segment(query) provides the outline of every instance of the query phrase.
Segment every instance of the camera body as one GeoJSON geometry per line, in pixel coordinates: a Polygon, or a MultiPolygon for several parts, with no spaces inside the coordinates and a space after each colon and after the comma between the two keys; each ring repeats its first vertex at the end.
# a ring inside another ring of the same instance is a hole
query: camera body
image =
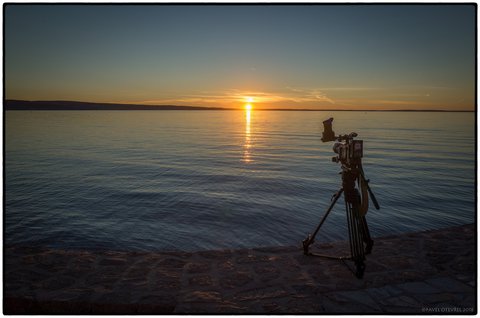
{"type": "Polygon", "coordinates": [[[355,161],[363,157],[363,140],[356,140],[350,139],[343,142],[336,142],[333,147],[333,151],[339,155],[331,160],[335,162],[340,162],[344,164],[351,165],[355,163],[355,161]]]}
{"type": "Polygon", "coordinates": [[[359,161],[363,156],[363,140],[355,140],[353,139],[359,135],[357,133],[353,132],[347,135],[343,135],[335,136],[332,128],[333,118],[329,118],[323,122],[324,127],[324,131],[321,139],[323,142],[339,140],[333,145],[333,150],[338,156],[332,158],[332,162],[340,162],[344,166],[348,168],[354,167],[359,161]]]}

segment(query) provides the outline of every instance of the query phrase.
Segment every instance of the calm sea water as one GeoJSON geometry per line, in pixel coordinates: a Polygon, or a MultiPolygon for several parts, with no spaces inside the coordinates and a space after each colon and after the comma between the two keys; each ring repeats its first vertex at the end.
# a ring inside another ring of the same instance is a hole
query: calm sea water
{"type": "MultiPolygon", "coordinates": [[[[7,244],[26,244],[65,248],[132,250],[195,250],[301,244],[306,235],[312,232],[330,203],[330,198],[341,186],[338,164],[331,162],[333,143],[320,142],[324,119],[334,117],[334,130],[337,134],[355,131],[364,142],[364,169],[381,207],[379,211],[371,207],[366,217],[373,236],[439,228],[474,222],[476,216],[475,193],[475,113],[332,112],[228,111],[7,111],[5,115],[5,164],[6,190],[5,239],[7,244]]],[[[343,199],[337,204],[319,233],[317,242],[348,239],[343,199]]]]}

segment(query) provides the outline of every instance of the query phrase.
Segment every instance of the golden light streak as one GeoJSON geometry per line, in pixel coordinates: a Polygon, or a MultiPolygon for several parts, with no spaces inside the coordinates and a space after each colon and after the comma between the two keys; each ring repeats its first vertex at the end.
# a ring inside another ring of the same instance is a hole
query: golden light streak
{"type": "Polygon", "coordinates": [[[245,109],[245,138],[244,147],[243,158],[243,162],[248,163],[252,162],[251,155],[252,142],[251,141],[251,107],[249,110],[246,106],[245,109]]]}

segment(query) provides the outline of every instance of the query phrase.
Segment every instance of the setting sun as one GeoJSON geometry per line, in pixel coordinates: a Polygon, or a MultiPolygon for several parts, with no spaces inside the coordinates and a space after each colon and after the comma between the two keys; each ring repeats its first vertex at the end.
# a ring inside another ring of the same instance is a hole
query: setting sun
{"type": "Polygon", "coordinates": [[[245,110],[249,111],[252,110],[252,105],[250,104],[246,104],[245,106],[245,110]]]}

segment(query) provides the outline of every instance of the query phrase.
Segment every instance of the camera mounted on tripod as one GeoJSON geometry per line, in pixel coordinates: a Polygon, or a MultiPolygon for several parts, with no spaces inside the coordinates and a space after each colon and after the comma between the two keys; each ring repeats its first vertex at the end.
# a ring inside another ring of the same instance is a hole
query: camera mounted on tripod
{"type": "Polygon", "coordinates": [[[348,134],[336,136],[332,129],[333,118],[330,118],[324,121],[323,120],[324,130],[321,140],[325,142],[338,140],[333,146],[333,151],[339,155],[332,158],[332,162],[342,163],[345,167],[351,168],[357,164],[359,159],[363,158],[363,140],[355,140],[353,139],[359,135],[354,132],[348,134]]]}
{"type": "Polygon", "coordinates": [[[321,140],[324,142],[333,141],[337,141],[333,147],[333,151],[338,155],[332,158],[333,162],[342,163],[342,186],[335,194],[332,198],[331,203],[323,217],[313,233],[308,235],[302,242],[305,255],[324,257],[332,259],[345,260],[349,259],[354,261],[356,268],[354,272],[358,278],[362,278],[365,268],[365,255],[370,254],[374,243],[371,238],[365,216],[368,209],[368,193],[376,209],[381,208],[369,186],[369,181],[365,176],[362,165],[363,149],[363,140],[353,140],[359,135],[354,132],[348,134],[336,136],[332,128],[333,117],[323,121],[324,129],[321,140]],[[335,257],[331,255],[319,254],[310,252],[309,248],[314,242],[316,236],[335,204],[342,194],[344,195],[351,255],[347,257],[335,257]]]}

